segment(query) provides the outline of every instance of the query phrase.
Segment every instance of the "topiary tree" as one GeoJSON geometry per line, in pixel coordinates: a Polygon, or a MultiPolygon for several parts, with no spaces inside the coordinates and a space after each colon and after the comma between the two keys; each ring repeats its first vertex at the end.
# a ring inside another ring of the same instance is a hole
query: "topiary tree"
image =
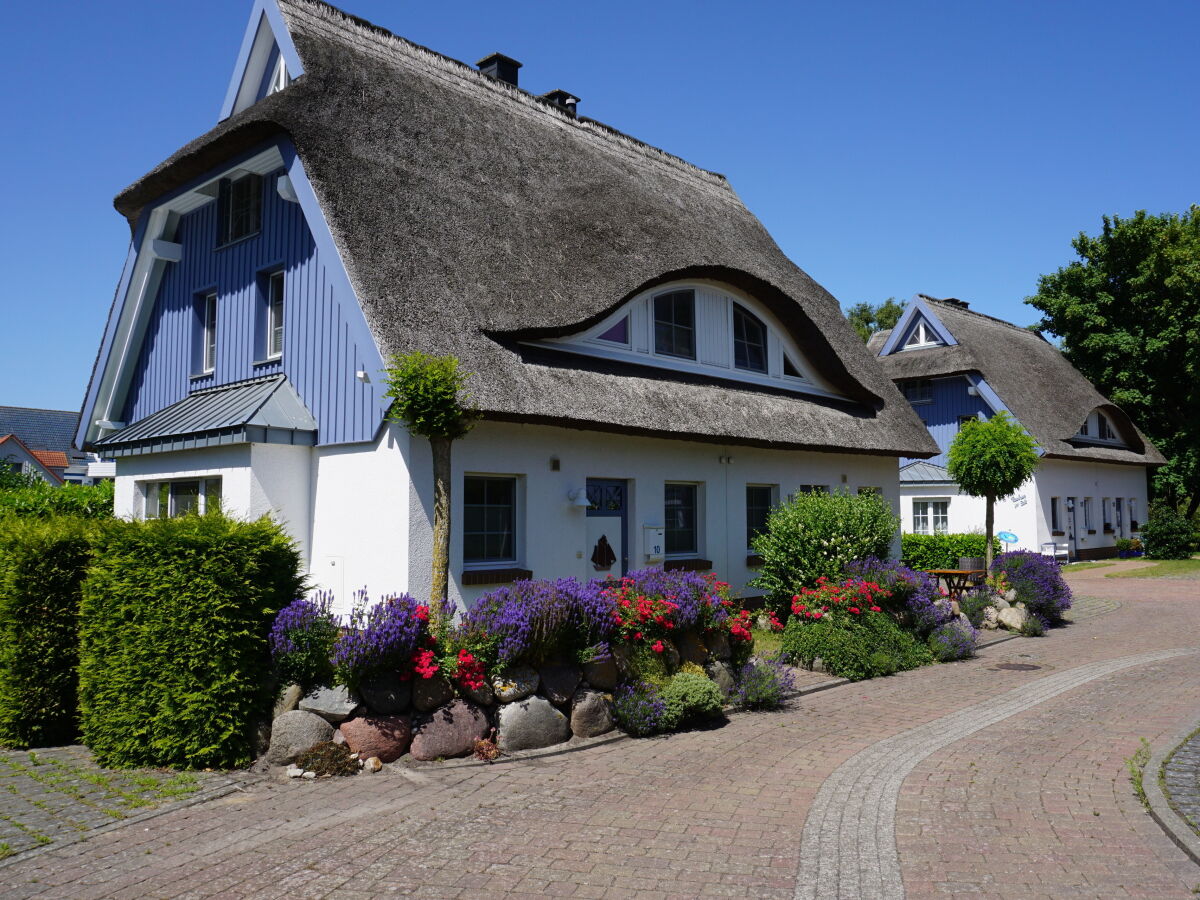
{"type": "Polygon", "coordinates": [[[402,423],[414,434],[428,438],[432,447],[434,483],[434,512],[432,578],[430,614],[438,620],[448,595],[449,551],[451,518],[451,449],[453,441],[466,436],[481,415],[463,392],[470,374],[460,370],[458,360],[451,356],[437,357],[417,351],[394,358],[386,369],[388,389],[385,396],[393,400],[388,413],[389,420],[402,423]]]}
{"type": "Polygon", "coordinates": [[[986,566],[990,570],[993,559],[994,509],[995,501],[1014,492],[1031,477],[1039,463],[1036,441],[1006,412],[1000,411],[989,420],[973,419],[966,422],[952,443],[948,455],[948,471],[963,491],[972,496],[984,498],[986,502],[985,525],[985,544],[986,566]]]}

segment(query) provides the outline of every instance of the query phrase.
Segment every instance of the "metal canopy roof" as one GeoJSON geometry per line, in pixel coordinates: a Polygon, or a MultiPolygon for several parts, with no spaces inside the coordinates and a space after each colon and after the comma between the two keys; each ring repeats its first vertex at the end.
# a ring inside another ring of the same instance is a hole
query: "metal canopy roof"
{"type": "Polygon", "coordinates": [[[279,443],[311,446],[316,443],[317,424],[284,375],[278,374],[193,392],[186,398],[96,442],[96,446],[107,456],[123,456],[191,449],[241,443],[279,443]]]}
{"type": "Polygon", "coordinates": [[[899,483],[955,483],[946,468],[926,461],[917,461],[902,467],[899,472],[899,483]]]}

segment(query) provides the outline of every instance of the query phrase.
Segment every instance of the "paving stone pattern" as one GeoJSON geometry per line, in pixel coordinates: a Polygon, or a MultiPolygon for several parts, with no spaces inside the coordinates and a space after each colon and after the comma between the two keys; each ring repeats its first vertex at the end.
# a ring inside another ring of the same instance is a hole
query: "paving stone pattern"
{"type": "MultiPolygon", "coordinates": [[[[1190,738],[1174,751],[1163,768],[1163,778],[1168,799],[1172,807],[1184,817],[1194,830],[1200,835],[1200,732],[1190,738]]],[[[1153,773],[1147,773],[1148,777],[1153,773]]]]}
{"type": "MultiPolygon", "coordinates": [[[[980,657],[805,695],[780,712],[734,715],[724,727],[661,738],[613,741],[573,752],[473,766],[408,768],[394,763],[379,775],[298,783],[259,782],[220,799],[165,813],[145,823],[125,825],[0,868],[0,896],[59,898],[227,897],[354,898],[417,894],[423,897],[794,897],[804,867],[803,826],[825,782],[860,752],[928,725],[1081,668],[1200,644],[1200,602],[1192,582],[1102,578],[1107,567],[1072,576],[1079,594],[1120,602],[1120,608],[1035,639],[1013,639],[986,649],[980,657]],[[1038,668],[1003,669],[1005,662],[1038,668]]],[[[1192,898],[1200,871],[1151,820],[1133,794],[1124,762],[1146,740],[1158,743],[1200,719],[1200,654],[1190,653],[1145,663],[1078,684],[927,754],[902,781],[894,806],[894,843],[905,894],[911,898],[970,894],[1013,898],[1108,897],[1192,898]]],[[[839,852],[836,884],[863,883],[867,858],[839,852]]]]}

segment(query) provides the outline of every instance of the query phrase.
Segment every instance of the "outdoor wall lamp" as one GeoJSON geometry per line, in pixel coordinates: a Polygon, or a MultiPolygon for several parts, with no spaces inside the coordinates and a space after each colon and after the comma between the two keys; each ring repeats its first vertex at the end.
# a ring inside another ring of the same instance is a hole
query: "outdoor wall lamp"
{"type": "Polygon", "coordinates": [[[587,495],[586,487],[571,490],[568,494],[568,499],[572,501],[572,505],[577,508],[587,508],[591,505],[587,495]]]}

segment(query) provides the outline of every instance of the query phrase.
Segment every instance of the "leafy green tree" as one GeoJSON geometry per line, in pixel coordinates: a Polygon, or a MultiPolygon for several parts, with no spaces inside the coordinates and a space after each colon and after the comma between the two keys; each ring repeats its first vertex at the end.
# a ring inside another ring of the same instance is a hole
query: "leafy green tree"
{"type": "Polygon", "coordinates": [[[1039,463],[1036,441],[1003,410],[988,420],[973,419],[966,421],[951,445],[948,454],[948,471],[963,491],[972,496],[984,498],[986,502],[985,525],[986,566],[989,570],[993,559],[994,505],[996,500],[1011,494],[1029,479],[1039,463]]]}
{"type": "Polygon", "coordinates": [[[1081,232],[1072,244],[1079,258],[1052,274],[1040,276],[1037,293],[1025,300],[1044,315],[1037,327],[1060,337],[1065,356],[1108,397],[1127,412],[1170,461],[1155,477],[1156,492],[1174,503],[1186,503],[1189,519],[1200,507],[1200,337],[1200,206],[1193,205],[1185,214],[1151,215],[1139,210],[1130,218],[1104,217],[1102,232],[1094,237],[1081,232]]]}
{"type": "Polygon", "coordinates": [[[846,311],[847,319],[865,343],[869,340],[873,333],[895,327],[904,310],[904,303],[896,301],[895,297],[891,297],[876,306],[863,301],[852,306],[846,311]]]}
{"type": "Polygon", "coordinates": [[[417,351],[394,358],[386,370],[388,390],[384,395],[393,401],[388,413],[388,419],[404,424],[413,434],[425,437],[430,441],[433,459],[434,487],[434,527],[430,613],[436,625],[440,625],[441,610],[448,596],[449,553],[451,518],[451,442],[465,436],[479,419],[479,412],[465,395],[464,390],[469,374],[460,370],[458,360],[451,356],[437,357],[417,351]]]}

